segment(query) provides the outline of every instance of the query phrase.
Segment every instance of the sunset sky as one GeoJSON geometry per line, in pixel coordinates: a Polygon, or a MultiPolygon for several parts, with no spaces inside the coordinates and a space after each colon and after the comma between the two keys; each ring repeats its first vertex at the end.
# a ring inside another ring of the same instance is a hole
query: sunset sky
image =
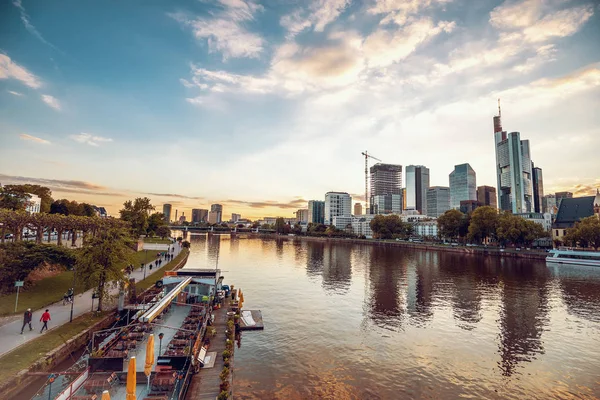
{"type": "Polygon", "coordinates": [[[345,191],[358,196],[364,192],[364,149],[390,164],[423,164],[431,169],[431,185],[446,185],[454,165],[469,162],[477,174],[477,184],[496,186],[492,116],[497,113],[497,99],[501,97],[503,126],[530,140],[533,162],[543,169],[545,193],[568,189],[582,196],[600,187],[600,9],[597,1],[342,0],[192,1],[43,1],[17,0],[0,4],[0,184],[33,182],[51,187],[55,198],[67,198],[105,206],[113,216],[125,200],[147,195],[159,209],[167,202],[189,217],[191,208],[208,208],[211,203],[223,203],[225,217],[236,211],[244,217],[289,216],[311,199],[323,199],[327,190],[345,191]]]}

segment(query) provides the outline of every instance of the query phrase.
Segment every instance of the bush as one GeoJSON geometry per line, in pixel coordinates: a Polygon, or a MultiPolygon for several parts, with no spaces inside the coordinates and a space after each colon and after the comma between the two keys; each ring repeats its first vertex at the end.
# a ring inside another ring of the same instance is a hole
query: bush
{"type": "Polygon", "coordinates": [[[230,367],[230,358],[224,358],[224,366],[228,368],[230,367]]]}
{"type": "Polygon", "coordinates": [[[231,351],[226,349],[222,354],[224,360],[226,358],[230,358],[232,354],[231,351]]]}
{"type": "Polygon", "coordinates": [[[229,368],[225,367],[224,367],[220,375],[219,376],[222,382],[227,381],[229,377],[229,372],[230,374],[229,368]]]}
{"type": "Polygon", "coordinates": [[[217,400],[227,400],[229,397],[228,392],[226,390],[222,390],[219,394],[217,398],[217,400]]]}
{"type": "Polygon", "coordinates": [[[190,248],[190,242],[186,240],[187,241],[183,241],[182,244],[182,246],[185,248],[190,248]]]}

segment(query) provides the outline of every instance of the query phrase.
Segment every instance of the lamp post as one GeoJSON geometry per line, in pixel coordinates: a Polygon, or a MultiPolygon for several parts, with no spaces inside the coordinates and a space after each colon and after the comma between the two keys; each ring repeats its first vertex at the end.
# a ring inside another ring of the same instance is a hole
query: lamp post
{"type": "Polygon", "coordinates": [[[72,291],[71,300],[70,319],[70,324],[73,320],[74,304],[75,295],[74,290],[75,286],[76,274],[76,268],[74,265],[73,270],[73,274],[72,291]]]}
{"type": "Polygon", "coordinates": [[[162,332],[158,334],[159,338],[159,355],[160,357],[162,346],[162,340],[164,336],[164,333],[162,332]]]}
{"type": "Polygon", "coordinates": [[[141,268],[143,269],[144,275],[143,279],[147,278],[146,277],[146,268],[144,263],[141,263],[141,268]]]}
{"type": "Polygon", "coordinates": [[[48,400],[51,400],[51,394],[52,394],[51,390],[52,384],[54,381],[56,376],[54,375],[56,374],[50,374],[49,377],[49,391],[48,400]]]}

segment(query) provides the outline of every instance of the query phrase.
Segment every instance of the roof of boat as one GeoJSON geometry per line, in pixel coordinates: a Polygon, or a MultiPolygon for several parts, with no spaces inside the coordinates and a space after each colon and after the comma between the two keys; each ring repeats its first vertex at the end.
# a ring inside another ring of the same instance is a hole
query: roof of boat
{"type": "Polygon", "coordinates": [[[551,250],[550,253],[555,254],[559,254],[557,255],[564,254],[576,255],[595,256],[600,257],[600,252],[588,251],[583,251],[563,250],[551,250]]]}

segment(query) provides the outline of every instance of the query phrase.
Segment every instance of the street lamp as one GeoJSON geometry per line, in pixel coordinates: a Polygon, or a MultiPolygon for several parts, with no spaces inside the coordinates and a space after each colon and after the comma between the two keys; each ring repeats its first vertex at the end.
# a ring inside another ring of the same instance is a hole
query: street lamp
{"type": "Polygon", "coordinates": [[[143,269],[144,273],[144,277],[143,279],[147,278],[146,277],[146,271],[145,264],[143,263],[141,263],[141,268],[143,269]]]}
{"type": "Polygon", "coordinates": [[[52,384],[55,380],[56,375],[54,374],[50,374],[49,377],[49,391],[48,400],[51,400],[51,390],[52,384]]]}
{"type": "Polygon", "coordinates": [[[164,336],[164,333],[162,332],[158,334],[159,338],[159,357],[161,353],[162,344],[162,340],[164,336]]]}
{"type": "Polygon", "coordinates": [[[73,320],[74,304],[75,294],[74,290],[75,288],[76,272],[76,268],[74,265],[73,270],[73,278],[72,287],[71,302],[70,317],[70,321],[68,322],[72,322],[73,320]]]}

